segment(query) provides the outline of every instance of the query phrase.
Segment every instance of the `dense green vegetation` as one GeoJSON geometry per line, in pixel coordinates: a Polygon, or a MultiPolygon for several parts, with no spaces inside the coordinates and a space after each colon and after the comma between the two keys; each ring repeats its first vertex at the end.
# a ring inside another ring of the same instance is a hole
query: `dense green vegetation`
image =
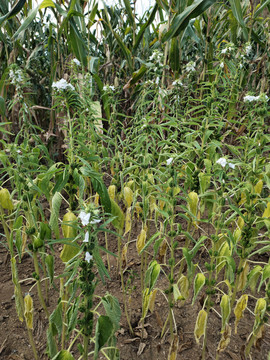
{"type": "Polygon", "coordinates": [[[254,324],[245,348],[246,357],[267,326],[270,309],[270,263],[257,256],[269,253],[270,205],[270,146],[268,97],[270,64],[269,59],[270,1],[157,0],[154,6],[141,16],[137,15],[135,4],[125,0],[113,7],[100,6],[94,1],[81,0],[61,1],[44,0],[38,7],[33,1],[19,0],[9,12],[9,0],[3,0],[0,4],[0,111],[1,118],[0,173],[0,210],[3,235],[1,244],[9,249],[18,317],[25,323],[35,359],[38,359],[33,332],[33,317],[35,313],[31,292],[23,296],[17,266],[27,251],[33,259],[35,288],[49,325],[47,330],[47,354],[49,359],[74,359],[71,354],[74,344],[78,345],[81,359],[98,358],[100,351],[108,359],[119,359],[115,334],[119,326],[120,316],[125,317],[132,336],[134,330],[130,322],[127,301],[127,281],[123,273],[132,243],[131,232],[138,223],[140,230],[136,237],[137,255],[141,262],[141,324],[143,329],[145,316],[154,309],[156,296],[162,293],[168,302],[161,337],[165,336],[168,327],[171,345],[167,359],[175,359],[178,346],[177,326],[175,320],[176,304],[190,300],[189,307],[198,301],[198,293],[205,295],[194,329],[194,336],[202,350],[202,359],[206,358],[207,322],[213,308],[220,316],[220,342],[216,352],[216,359],[229,344],[232,318],[237,331],[237,324],[248,310],[253,314],[254,324]],[[118,299],[109,294],[102,297],[98,306],[93,306],[97,281],[110,281],[110,264],[104,265],[101,254],[110,252],[107,238],[114,235],[118,242],[116,255],[126,313],[121,315],[118,299]],[[53,313],[49,313],[45,299],[52,287],[59,301],[53,313]],[[54,266],[60,259],[66,266],[62,274],[55,273],[54,266]],[[167,276],[165,289],[159,286],[160,272],[167,276]],[[197,255],[203,248],[207,260],[202,262],[197,255]],[[103,248],[99,242],[99,235],[105,236],[106,244],[103,248]],[[249,298],[257,300],[254,309],[249,306],[249,298]],[[56,250],[56,244],[64,245],[60,255],[56,250]],[[221,299],[217,307],[214,300],[218,295],[221,299]],[[61,206],[69,209],[64,214],[61,206]]]}

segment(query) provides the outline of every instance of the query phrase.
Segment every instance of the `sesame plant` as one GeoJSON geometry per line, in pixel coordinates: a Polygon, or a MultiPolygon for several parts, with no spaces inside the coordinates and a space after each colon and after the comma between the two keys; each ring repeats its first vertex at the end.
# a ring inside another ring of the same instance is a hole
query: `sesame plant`
{"type": "Polygon", "coordinates": [[[1,244],[9,254],[18,320],[24,322],[34,358],[65,359],[121,359],[116,335],[121,334],[140,341],[139,354],[147,350],[147,325],[155,330],[169,360],[176,359],[181,348],[179,338],[182,314],[193,313],[195,345],[203,360],[209,356],[219,359],[238,341],[241,327],[248,326],[249,335],[240,343],[245,345],[241,356],[248,358],[257,351],[269,327],[270,297],[269,229],[270,207],[269,123],[268,60],[269,1],[157,1],[141,16],[137,14],[137,2],[124,1],[114,6],[100,6],[96,1],[43,1],[40,5],[20,0],[9,10],[8,1],[0,3],[0,114],[1,118],[0,161],[0,219],[2,227],[1,244]],[[40,355],[36,343],[35,321],[38,307],[43,310],[45,353],[40,355]],[[29,256],[33,274],[25,279],[19,271],[29,256]],[[137,324],[133,320],[133,299],[137,301],[137,324]],[[117,295],[104,291],[112,285],[117,295]],[[215,340],[210,332],[214,322],[215,340]],[[27,285],[26,295],[21,289],[27,285]]]}

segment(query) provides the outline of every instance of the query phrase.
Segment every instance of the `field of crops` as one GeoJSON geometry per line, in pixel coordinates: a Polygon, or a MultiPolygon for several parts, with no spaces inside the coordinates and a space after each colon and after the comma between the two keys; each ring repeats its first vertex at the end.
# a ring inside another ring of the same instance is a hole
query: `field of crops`
{"type": "Polygon", "coordinates": [[[270,354],[270,239],[270,130],[269,89],[270,0],[158,0],[142,15],[137,1],[119,0],[112,7],[93,0],[44,0],[37,3],[31,0],[1,0],[0,7],[0,305],[0,359],[11,360],[74,360],[99,359],[116,360],[237,359],[270,360],[270,354]]]}

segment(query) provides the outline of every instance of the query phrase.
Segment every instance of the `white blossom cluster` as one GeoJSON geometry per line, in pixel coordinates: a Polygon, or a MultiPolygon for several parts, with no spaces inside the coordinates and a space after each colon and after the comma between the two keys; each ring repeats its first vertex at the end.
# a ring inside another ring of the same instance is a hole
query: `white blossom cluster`
{"type": "Polygon", "coordinates": [[[23,79],[23,74],[21,69],[10,69],[9,74],[10,80],[11,78],[11,83],[15,85],[17,85],[21,83],[22,83],[23,79]]]}
{"type": "Polygon", "coordinates": [[[149,60],[156,63],[161,63],[163,60],[163,56],[162,52],[161,52],[158,50],[154,50],[152,55],[150,56],[149,60]]]}
{"type": "Polygon", "coordinates": [[[176,85],[180,86],[183,86],[183,84],[179,78],[175,80],[174,80],[172,84],[174,86],[178,86],[176,85]]]}
{"type": "Polygon", "coordinates": [[[229,167],[233,169],[235,168],[235,164],[228,162],[227,163],[227,159],[223,157],[221,158],[220,158],[215,162],[218,164],[222,166],[223,168],[228,164],[229,167]]]}
{"type": "Polygon", "coordinates": [[[75,58],[71,61],[78,66],[82,65],[81,64],[79,60],[75,58]]]}
{"type": "Polygon", "coordinates": [[[60,91],[69,89],[70,90],[75,90],[74,86],[69,83],[64,79],[62,77],[62,79],[56,82],[53,82],[52,87],[54,89],[60,91]]]}
{"type": "Polygon", "coordinates": [[[195,65],[196,67],[196,62],[194,61],[189,61],[191,62],[187,63],[186,67],[186,71],[189,73],[197,71],[196,70],[195,65]]]}
{"type": "Polygon", "coordinates": [[[252,51],[252,47],[250,43],[248,43],[250,42],[246,43],[245,48],[245,54],[247,57],[251,55],[252,51]]]}
{"type": "Polygon", "coordinates": [[[244,102],[252,102],[263,101],[267,102],[269,99],[269,97],[265,94],[263,93],[258,96],[248,95],[247,95],[243,98],[244,102]]]}
{"type": "Polygon", "coordinates": [[[221,54],[226,55],[224,54],[228,54],[228,55],[233,51],[234,47],[235,46],[231,43],[228,43],[226,47],[221,50],[221,54]]]}
{"type": "Polygon", "coordinates": [[[95,224],[100,222],[101,220],[97,218],[97,216],[98,212],[88,212],[82,211],[79,213],[79,217],[81,221],[83,226],[87,226],[89,224],[95,224]],[[91,218],[91,222],[90,220],[91,218]]]}
{"type": "Polygon", "coordinates": [[[112,85],[106,85],[103,87],[103,91],[105,92],[112,91],[114,92],[115,91],[115,87],[112,85]]]}

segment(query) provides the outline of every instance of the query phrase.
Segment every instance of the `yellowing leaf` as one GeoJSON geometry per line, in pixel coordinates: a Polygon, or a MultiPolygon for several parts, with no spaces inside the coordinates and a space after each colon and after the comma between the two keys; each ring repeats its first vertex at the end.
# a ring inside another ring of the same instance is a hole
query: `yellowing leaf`
{"type": "Polygon", "coordinates": [[[77,230],[73,227],[71,226],[74,225],[76,223],[77,219],[76,215],[74,214],[70,211],[69,211],[64,215],[63,219],[62,228],[64,237],[67,238],[75,238],[77,234],[77,230]]]}
{"type": "Polygon", "coordinates": [[[245,224],[245,223],[242,217],[240,216],[239,215],[237,223],[238,227],[242,230],[245,224]]]}
{"type": "Polygon", "coordinates": [[[143,228],[137,239],[136,245],[138,254],[140,254],[141,251],[145,245],[146,236],[146,232],[143,228]]]}
{"type": "Polygon", "coordinates": [[[139,218],[139,214],[143,212],[142,208],[141,208],[139,203],[137,202],[135,205],[135,211],[137,215],[138,220],[139,218]]]}
{"type": "Polygon", "coordinates": [[[55,5],[53,1],[51,0],[43,0],[41,4],[39,6],[39,10],[43,9],[44,8],[51,7],[55,7],[55,5]]]}
{"type": "Polygon", "coordinates": [[[127,208],[131,207],[133,199],[133,192],[130,188],[126,186],[125,188],[124,186],[124,199],[126,203],[127,207],[127,208]]]}
{"type": "Polygon", "coordinates": [[[244,294],[238,300],[234,310],[235,318],[236,318],[235,323],[235,334],[237,334],[237,326],[240,320],[243,316],[243,313],[247,306],[248,300],[248,295],[244,294]]]}
{"type": "Polygon", "coordinates": [[[234,231],[233,236],[235,243],[236,243],[241,239],[241,235],[242,233],[241,229],[238,228],[234,231]]]}
{"type": "Polygon", "coordinates": [[[181,294],[177,285],[178,284],[173,284],[173,297],[175,302],[179,300],[185,300],[185,299],[181,294]]]}
{"type": "Polygon", "coordinates": [[[179,281],[179,283],[180,291],[186,301],[187,297],[188,299],[189,293],[189,282],[187,277],[183,275],[182,275],[179,281]]]}
{"type": "Polygon", "coordinates": [[[126,243],[123,247],[122,252],[122,263],[123,265],[121,266],[125,267],[127,263],[127,248],[128,250],[127,245],[126,243]]]}
{"type": "Polygon", "coordinates": [[[147,288],[144,290],[143,297],[143,303],[142,314],[142,318],[145,318],[147,314],[149,308],[150,296],[151,292],[150,294],[149,288],[147,288]]]}
{"type": "Polygon", "coordinates": [[[162,210],[163,210],[165,205],[165,201],[161,200],[159,200],[159,209],[162,210]]]}
{"type": "Polygon", "coordinates": [[[99,205],[99,199],[100,197],[98,193],[95,194],[94,203],[97,208],[99,205]]]}
{"type": "Polygon", "coordinates": [[[24,315],[26,320],[26,324],[28,329],[32,329],[33,331],[33,302],[32,297],[28,294],[27,294],[24,299],[24,303],[25,307],[24,315]]]}
{"type": "Polygon", "coordinates": [[[199,338],[200,340],[201,336],[205,335],[207,320],[207,313],[203,308],[198,314],[195,327],[194,334],[196,342],[199,343],[199,338]]]}
{"type": "Polygon", "coordinates": [[[231,250],[227,241],[225,240],[222,245],[220,249],[218,258],[217,259],[217,269],[216,267],[217,275],[220,272],[225,265],[226,263],[226,259],[224,258],[231,255],[231,250]]]}
{"type": "Polygon", "coordinates": [[[221,332],[224,332],[225,330],[225,326],[227,325],[231,311],[230,301],[230,297],[226,294],[225,293],[222,297],[220,304],[222,317],[222,327],[221,332]]]}
{"type": "Polygon", "coordinates": [[[150,196],[149,199],[150,209],[151,217],[156,208],[156,201],[154,196],[150,196]]]}
{"type": "Polygon", "coordinates": [[[245,203],[247,199],[246,200],[246,195],[243,191],[241,194],[241,200],[239,201],[239,205],[241,205],[245,203]]]}
{"type": "Polygon", "coordinates": [[[131,230],[131,207],[129,207],[126,212],[125,225],[125,232],[124,236],[125,235],[131,230]]]}
{"type": "Polygon", "coordinates": [[[156,295],[158,290],[156,289],[155,289],[151,292],[150,297],[149,306],[149,310],[150,310],[152,314],[154,310],[154,308],[156,295]]]}
{"type": "Polygon", "coordinates": [[[170,348],[168,358],[168,360],[176,360],[177,358],[177,354],[179,342],[179,338],[177,334],[174,334],[172,342],[170,348]]]}
{"type": "Polygon", "coordinates": [[[246,261],[243,265],[243,269],[240,274],[239,277],[238,285],[237,290],[238,291],[242,291],[244,288],[247,282],[247,277],[249,270],[249,265],[246,261]]]}
{"type": "Polygon", "coordinates": [[[201,290],[205,283],[206,279],[203,273],[198,273],[195,278],[194,283],[194,295],[192,303],[193,305],[197,297],[200,290],[201,290]]]}
{"type": "Polygon", "coordinates": [[[253,328],[253,334],[256,335],[257,335],[258,331],[262,324],[262,320],[264,316],[266,310],[267,304],[266,300],[263,298],[259,298],[256,303],[254,312],[255,314],[255,320],[253,328]]]}
{"type": "Polygon", "coordinates": [[[224,332],[223,331],[222,336],[218,346],[217,351],[219,353],[225,350],[229,344],[230,343],[231,333],[231,328],[227,323],[224,332]]]}
{"type": "Polygon", "coordinates": [[[258,182],[254,187],[254,192],[259,195],[260,195],[263,188],[263,182],[264,181],[260,180],[258,182]]]}
{"type": "Polygon", "coordinates": [[[110,185],[108,188],[108,192],[110,199],[115,200],[116,190],[116,186],[114,185],[110,185]]]}
{"type": "Polygon", "coordinates": [[[8,189],[4,188],[3,187],[0,191],[0,205],[1,205],[3,209],[12,210],[13,210],[13,205],[10,194],[8,189]]]}
{"type": "Polygon", "coordinates": [[[270,218],[270,202],[268,202],[267,205],[267,207],[264,212],[262,216],[262,217],[269,218],[270,218]]]}
{"type": "Polygon", "coordinates": [[[195,192],[190,192],[188,195],[188,202],[189,208],[192,214],[195,216],[197,215],[198,204],[199,200],[198,194],[195,192]]]}
{"type": "MultiPolygon", "coordinates": [[[[71,226],[76,224],[77,218],[71,211],[69,211],[64,215],[63,220],[62,227],[64,238],[71,239],[70,242],[77,236],[77,230],[71,226]]],[[[73,245],[64,244],[63,250],[62,251],[60,255],[60,257],[63,262],[67,262],[71,259],[78,254],[79,250],[76,246],[73,246],[78,243],[76,243],[73,245]]]]}

